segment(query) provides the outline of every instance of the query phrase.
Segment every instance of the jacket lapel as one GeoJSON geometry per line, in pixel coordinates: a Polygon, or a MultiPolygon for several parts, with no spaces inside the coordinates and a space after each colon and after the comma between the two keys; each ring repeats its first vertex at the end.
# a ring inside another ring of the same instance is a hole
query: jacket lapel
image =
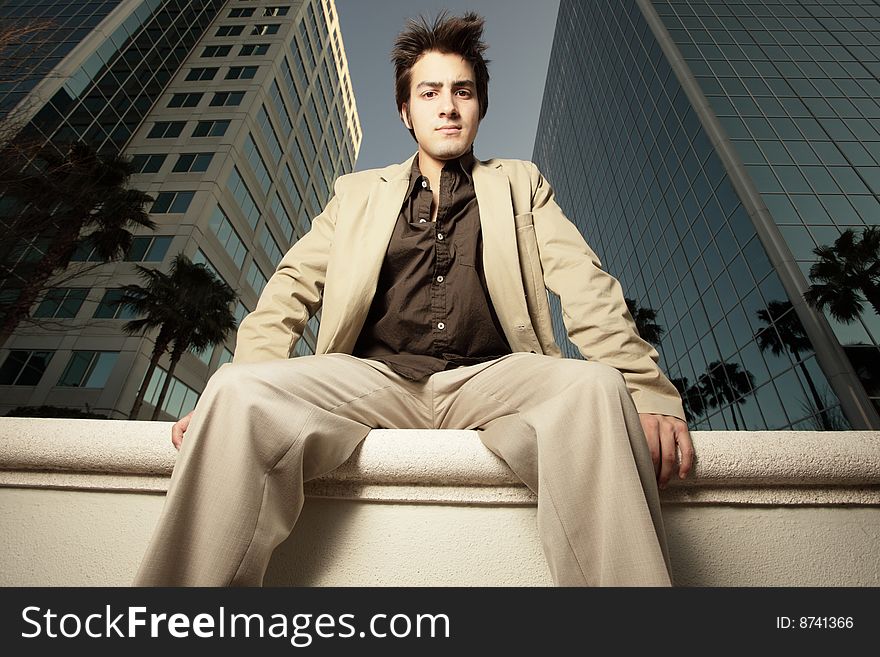
{"type": "Polygon", "coordinates": [[[493,306],[513,351],[527,351],[534,348],[531,327],[521,274],[509,178],[500,169],[500,163],[490,161],[487,165],[476,159],[473,174],[474,185],[479,207],[480,220],[483,237],[483,263],[487,286],[493,306]]]}
{"type": "MultiPolygon", "coordinates": [[[[393,230],[401,209],[409,180],[414,155],[406,161],[387,169],[370,191],[363,214],[359,216],[340,216],[337,229],[339,233],[338,245],[333,255],[337,272],[344,274],[334,280],[335,293],[332,298],[341,312],[331,319],[335,325],[326,344],[319,340],[318,351],[351,353],[368,312],[375,293],[379,275],[393,230]]],[[[322,322],[328,319],[329,299],[325,299],[325,311],[322,315],[322,322]]]]}

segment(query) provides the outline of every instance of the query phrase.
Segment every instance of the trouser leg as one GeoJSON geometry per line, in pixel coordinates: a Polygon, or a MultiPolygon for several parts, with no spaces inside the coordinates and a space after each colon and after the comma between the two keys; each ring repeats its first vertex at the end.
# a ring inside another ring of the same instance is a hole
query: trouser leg
{"type": "Polygon", "coordinates": [[[400,377],[381,364],[370,365],[349,355],[331,354],[252,364],[229,364],[213,375],[200,399],[175,466],[164,509],[134,585],[260,585],[273,550],[291,531],[303,505],[303,482],[341,466],[372,428],[427,427],[430,415],[419,395],[419,386],[400,377]]]}
{"type": "Polygon", "coordinates": [[[623,586],[630,585],[668,586],[670,582],[668,556],[653,465],[637,412],[620,373],[613,368],[593,362],[517,353],[480,366],[441,373],[433,377],[437,416],[434,421],[439,428],[476,428],[485,445],[508,463],[517,475],[538,495],[538,528],[553,579],[557,585],[623,586]]]}

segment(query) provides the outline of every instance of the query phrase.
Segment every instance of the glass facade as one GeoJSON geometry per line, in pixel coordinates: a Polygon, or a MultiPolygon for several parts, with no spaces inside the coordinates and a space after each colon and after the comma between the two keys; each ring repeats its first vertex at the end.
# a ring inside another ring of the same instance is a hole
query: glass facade
{"type": "Polygon", "coordinates": [[[120,0],[87,1],[83,0],[52,0],[35,3],[31,0],[8,0],[0,4],[0,21],[5,29],[12,31],[29,30],[27,38],[15,39],[0,55],[4,70],[0,74],[0,118],[5,116],[24,99],[43,78],[53,69],[105,18],[120,4],[120,0]]]}
{"type": "Polygon", "coordinates": [[[654,2],[656,9],[757,188],[807,285],[827,283],[829,296],[843,300],[836,309],[830,304],[821,309],[875,405],[880,405],[880,300],[850,276],[847,283],[837,277],[811,275],[811,270],[821,258],[814,250],[824,248],[833,273],[845,277],[847,232],[857,245],[867,229],[880,223],[880,4],[876,2],[802,0],[798,2],[767,0],[760,2],[654,2]],[[851,302],[859,298],[861,309],[851,302]]]}
{"type": "MultiPolygon", "coordinates": [[[[204,265],[239,294],[233,310],[239,323],[257,304],[258,297],[284,253],[311,228],[311,220],[329,200],[336,177],[352,172],[362,138],[333,0],[292,0],[284,4],[267,0],[201,2],[146,0],[119,4],[126,17],[114,13],[90,39],[114,44],[65,63],[75,75],[55,81],[54,96],[33,118],[30,128],[51,141],[83,137],[107,148],[123,148],[136,168],[130,184],[154,198],[148,208],[158,230],[139,230],[128,255],[119,262],[100,264],[92,249],[79,248],[68,273],[77,282],[58,286],[38,302],[34,316],[45,324],[65,317],[72,323],[64,347],[35,320],[27,330],[17,330],[0,356],[0,363],[14,350],[17,355],[8,364],[8,385],[35,388],[29,403],[36,405],[63,393],[66,405],[74,394],[94,407],[113,407],[112,417],[126,416],[150,358],[149,341],[127,337],[121,328],[132,313],[117,304],[122,284],[141,283],[133,263],[164,270],[179,252],[204,265]],[[145,89],[159,76],[164,82],[147,97],[132,95],[136,81],[145,89]],[[116,377],[89,374],[93,363],[116,367],[116,377]],[[124,395],[98,389],[106,381],[125,387],[124,395]],[[138,47],[143,29],[149,31],[151,50],[138,47]],[[95,348],[119,350],[115,361],[99,354],[95,348]],[[161,51],[163,66],[147,58],[161,51]],[[50,364],[51,349],[60,353],[50,364]]],[[[175,418],[192,408],[209,375],[233,356],[235,332],[221,345],[198,354],[186,351],[173,374],[172,390],[162,409],[175,418]]],[[[312,319],[295,354],[313,354],[319,320],[312,319]]],[[[159,373],[151,381],[146,404],[156,402],[159,373]]]]}
{"type": "MultiPolygon", "coordinates": [[[[681,391],[692,430],[843,429],[850,427],[800,321],[719,156],[637,2],[599,0],[589,3],[561,0],[533,159],[557,191],[557,200],[600,257],[605,269],[620,280],[636,319],[651,316],[656,327],[651,337],[642,323],[642,335],[657,344],[663,369],[681,391]]],[[[567,356],[578,357],[577,350],[567,340],[557,299],[551,298],[556,318],[557,339],[567,356]]]]}
{"type": "MultiPolygon", "coordinates": [[[[93,144],[100,150],[119,152],[128,141],[225,2],[221,0],[144,0],[132,9],[130,13],[96,48],[35,115],[25,132],[55,143],[80,139],[93,144]]],[[[71,1],[53,3],[55,12],[47,11],[41,16],[53,21],[65,11],[81,11],[90,15],[89,24],[95,21],[100,7],[119,3],[71,1]]],[[[105,16],[113,9],[107,6],[105,16]]]]}

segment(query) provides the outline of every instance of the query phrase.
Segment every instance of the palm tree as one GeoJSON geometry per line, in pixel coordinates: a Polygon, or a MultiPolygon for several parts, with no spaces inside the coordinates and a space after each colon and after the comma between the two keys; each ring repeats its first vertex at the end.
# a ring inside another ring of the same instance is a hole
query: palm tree
{"type": "Polygon", "coordinates": [[[123,287],[123,295],[119,302],[142,316],[126,323],[123,328],[128,334],[140,334],[152,329],[159,329],[146,374],[131,411],[129,419],[137,419],[145,394],[161,356],[170,350],[170,364],[161,392],[154,406],[152,421],[158,417],[177,364],[184,353],[191,348],[199,351],[223,342],[230,331],[236,327],[236,321],[230,306],[238,296],[229,286],[201,264],[193,264],[184,254],[179,254],[172,262],[169,274],[137,265],[137,269],[147,286],[129,285],[123,287]]]}
{"type": "Polygon", "coordinates": [[[820,311],[827,307],[834,318],[842,323],[851,323],[863,312],[865,300],[880,314],[880,225],[866,228],[858,239],[853,229],[844,230],[831,247],[827,245],[817,247],[812,251],[820,259],[811,266],[809,274],[812,284],[804,296],[807,302],[820,311]]]}
{"type": "Polygon", "coordinates": [[[689,423],[696,417],[703,415],[705,408],[705,404],[700,394],[700,388],[696,385],[690,385],[687,377],[670,379],[672,383],[680,393],[682,400],[686,418],[689,423]]]}
{"type": "Polygon", "coordinates": [[[653,321],[656,319],[657,311],[651,308],[638,306],[637,300],[629,298],[625,298],[626,304],[631,315],[635,323],[640,337],[654,346],[659,346],[664,328],[653,321]]]}
{"type": "Polygon", "coordinates": [[[745,404],[745,395],[751,393],[754,383],[754,377],[750,372],[741,369],[739,364],[714,361],[707,368],[706,373],[700,375],[698,382],[703,396],[711,408],[720,407],[730,402],[733,421],[736,430],[740,429],[735,410],[737,406],[745,404]]]}
{"type": "Polygon", "coordinates": [[[125,187],[133,171],[129,161],[119,155],[103,156],[84,143],[76,142],[60,151],[50,145],[43,149],[36,161],[22,162],[15,177],[5,181],[0,192],[4,195],[1,221],[6,245],[4,263],[0,264],[0,287],[7,297],[16,298],[0,316],[0,346],[4,343],[22,320],[53,274],[68,266],[77,247],[86,242],[102,260],[121,258],[131,246],[133,236],[129,230],[137,227],[156,228],[143,206],[153,198],[143,192],[125,187]],[[31,266],[17,262],[28,244],[34,246],[29,252],[36,255],[31,266]]]}
{"type": "Polygon", "coordinates": [[[823,427],[827,430],[832,430],[832,426],[819,393],[805,364],[800,358],[801,352],[813,352],[813,347],[798,316],[794,311],[792,301],[769,301],[766,309],[757,311],[757,318],[767,325],[755,332],[755,337],[762,352],[769,350],[778,357],[786,349],[794,356],[808,385],[815,403],[815,410],[819,411],[823,427]],[[776,330],[772,329],[775,323],[776,330]]]}

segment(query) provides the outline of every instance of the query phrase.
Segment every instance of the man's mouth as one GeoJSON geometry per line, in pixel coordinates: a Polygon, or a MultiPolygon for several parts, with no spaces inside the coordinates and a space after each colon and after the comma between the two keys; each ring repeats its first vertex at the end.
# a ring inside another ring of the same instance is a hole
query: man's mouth
{"type": "Polygon", "coordinates": [[[458,134],[461,130],[461,126],[445,126],[438,129],[438,131],[444,134],[458,134]]]}

